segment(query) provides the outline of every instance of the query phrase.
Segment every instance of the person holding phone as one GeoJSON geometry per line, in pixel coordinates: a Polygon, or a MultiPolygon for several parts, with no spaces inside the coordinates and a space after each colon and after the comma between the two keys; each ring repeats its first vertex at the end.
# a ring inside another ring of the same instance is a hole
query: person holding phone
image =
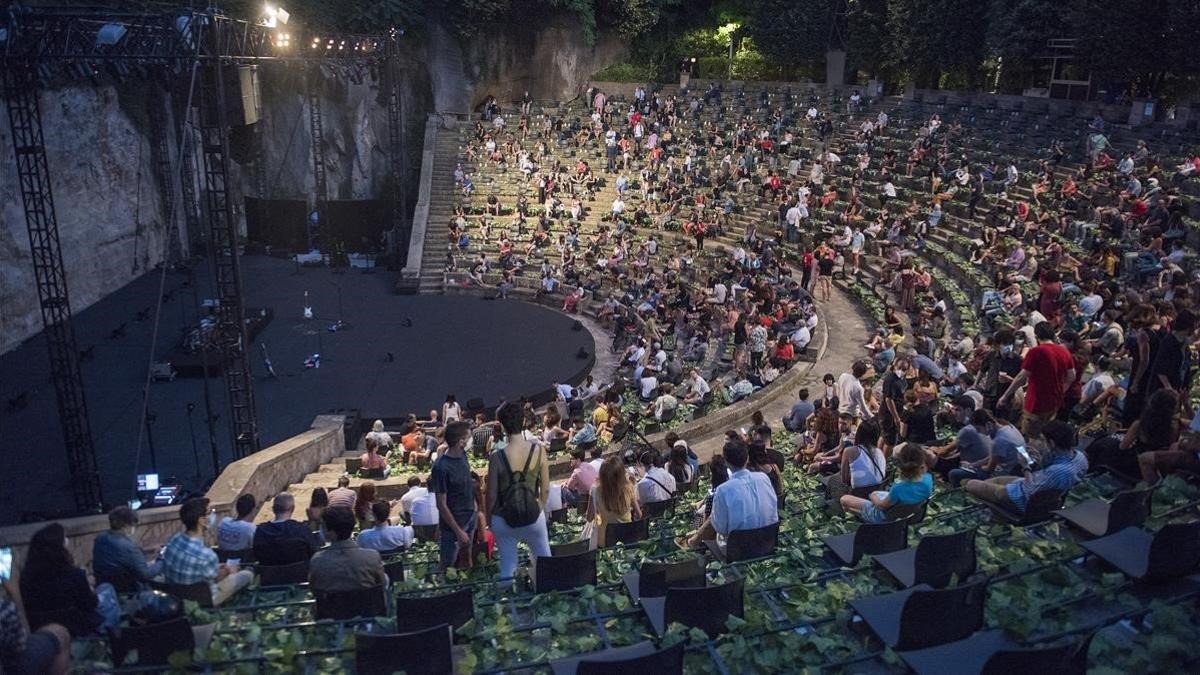
{"type": "Polygon", "coordinates": [[[120,505],[111,510],[108,516],[110,529],[98,535],[93,545],[92,568],[98,583],[111,583],[118,592],[129,592],[140,590],[145,583],[162,573],[162,561],[158,560],[147,564],[146,557],[134,538],[138,522],[138,513],[126,505],[120,505]]]}
{"type": "Polygon", "coordinates": [[[12,548],[0,548],[0,671],[20,675],[31,674],[58,675],[69,672],[71,664],[70,655],[70,633],[64,626],[57,624],[48,624],[33,632],[29,630],[24,611],[20,587],[12,561],[12,548]]]}
{"type": "Polygon", "coordinates": [[[998,504],[1024,514],[1030,497],[1039,491],[1052,490],[1066,493],[1085,476],[1088,468],[1087,456],[1075,448],[1076,443],[1075,432],[1069,424],[1056,420],[1052,420],[1043,426],[1042,435],[1046,442],[1046,452],[1042,455],[1040,468],[1036,471],[1026,468],[1023,476],[998,476],[985,480],[968,480],[965,485],[967,493],[981,500],[998,504]]]}

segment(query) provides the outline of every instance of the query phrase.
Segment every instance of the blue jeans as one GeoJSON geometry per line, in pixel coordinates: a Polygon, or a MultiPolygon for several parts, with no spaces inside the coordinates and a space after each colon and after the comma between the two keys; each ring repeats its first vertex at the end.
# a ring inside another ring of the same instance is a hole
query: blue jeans
{"type": "MultiPolygon", "coordinates": [[[[443,569],[454,566],[458,558],[459,543],[454,529],[448,526],[442,526],[440,530],[439,550],[440,554],[440,564],[443,569]]],[[[459,525],[473,540],[477,519],[473,513],[466,526],[459,525]]]]}

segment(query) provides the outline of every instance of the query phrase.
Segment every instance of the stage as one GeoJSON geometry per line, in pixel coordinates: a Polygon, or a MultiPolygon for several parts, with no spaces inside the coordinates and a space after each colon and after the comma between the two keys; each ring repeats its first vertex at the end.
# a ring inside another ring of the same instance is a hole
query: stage
{"type": "MultiPolygon", "coordinates": [[[[307,429],[315,415],[334,409],[358,409],[366,419],[399,417],[413,411],[424,417],[452,392],[464,407],[469,399],[480,398],[490,407],[505,398],[544,395],[556,379],[578,381],[590,365],[596,346],[588,330],[573,330],[574,319],[542,306],[511,300],[485,300],[464,296],[401,296],[393,293],[397,273],[380,270],[367,274],[355,269],[339,275],[325,268],[296,268],[291,262],[257,255],[242,258],[246,306],[272,308],[274,316],[251,345],[260,437],[263,447],[307,429]],[[277,378],[268,377],[260,345],[265,345],[277,378]],[[320,352],[320,368],[304,368],[305,358],[320,352]],[[304,319],[305,291],[309,293],[314,318],[304,319]],[[341,319],[350,327],[330,333],[328,327],[341,319]],[[578,358],[581,347],[590,358],[578,358]]],[[[154,270],[75,316],[78,349],[88,354],[81,367],[106,502],[118,502],[130,497],[134,474],[151,470],[150,444],[144,440],[139,462],[134,458],[159,276],[154,270]]],[[[0,473],[7,479],[0,493],[0,524],[11,524],[28,512],[48,513],[71,506],[67,469],[44,342],[40,334],[0,358],[0,473]]],[[[160,473],[197,487],[212,476],[212,456],[205,427],[204,378],[180,378],[151,385],[150,409],[156,416],[150,428],[160,473]]],[[[168,271],[155,360],[168,360],[185,328],[196,324],[196,305],[213,294],[205,263],[191,269],[168,271]]],[[[223,464],[231,459],[223,378],[207,379],[216,421],[215,437],[223,464]]]]}

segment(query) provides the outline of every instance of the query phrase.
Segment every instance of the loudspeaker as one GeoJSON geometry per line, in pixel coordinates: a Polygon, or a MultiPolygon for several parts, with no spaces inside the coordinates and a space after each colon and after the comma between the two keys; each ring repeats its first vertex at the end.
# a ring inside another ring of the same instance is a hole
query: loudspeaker
{"type": "Polygon", "coordinates": [[[580,347],[575,356],[579,359],[587,359],[589,356],[589,352],[584,347],[580,347]]]}
{"type": "Polygon", "coordinates": [[[237,95],[230,97],[230,104],[229,119],[231,125],[251,125],[259,121],[259,113],[261,97],[261,93],[256,65],[237,65],[236,70],[236,86],[231,92],[237,95]]]}

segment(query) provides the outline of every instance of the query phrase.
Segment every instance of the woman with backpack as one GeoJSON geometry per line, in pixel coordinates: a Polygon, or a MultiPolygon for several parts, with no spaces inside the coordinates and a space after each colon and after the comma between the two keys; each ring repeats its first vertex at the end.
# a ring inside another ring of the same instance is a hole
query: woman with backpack
{"type": "Polygon", "coordinates": [[[502,584],[510,584],[517,566],[517,542],[525,542],[534,558],[551,556],[544,507],[549,491],[549,465],[544,445],[524,435],[524,412],[520,406],[506,403],[498,409],[496,415],[507,437],[506,444],[493,450],[489,457],[486,495],[486,514],[500,555],[500,580],[502,584]]]}

